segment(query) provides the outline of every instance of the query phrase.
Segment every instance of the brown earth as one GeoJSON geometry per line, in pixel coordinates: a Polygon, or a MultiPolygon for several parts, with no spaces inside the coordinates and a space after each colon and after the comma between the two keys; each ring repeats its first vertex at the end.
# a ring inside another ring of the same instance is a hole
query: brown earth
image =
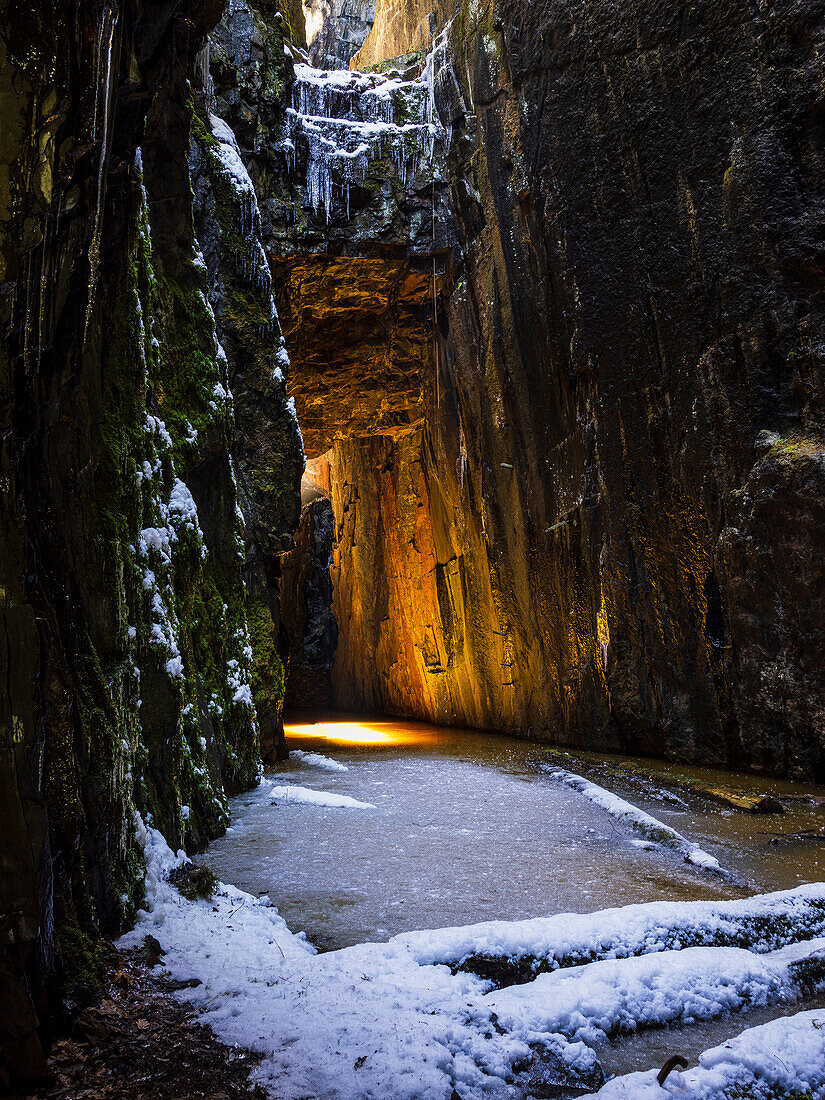
{"type": "Polygon", "coordinates": [[[149,967],[153,956],[143,948],[121,953],[114,951],[107,969],[104,995],[96,1005],[86,1008],[76,1020],[69,1035],[55,1042],[47,1064],[55,1082],[30,1096],[26,1100],[206,1100],[264,1100],[266,1094],[260,1087],[251,1085],[247,1077],[256,1063],[256,1055],[221,1044],[207,1028],[193,1023],[193,1013],[171,996],[178,985],[154,976],[149,967]]]}

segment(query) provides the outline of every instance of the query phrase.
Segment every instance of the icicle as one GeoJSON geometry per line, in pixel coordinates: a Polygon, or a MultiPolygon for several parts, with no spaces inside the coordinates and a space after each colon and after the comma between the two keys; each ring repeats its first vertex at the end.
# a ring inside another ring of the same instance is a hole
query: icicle
{"type": "MultiPolygon", "coordinates": [[[[345,217],[350,219],[352,186],[366,178],[370,164],[379,160],[388,152],[399,181],[405,188],[415,176],[419,165],[419,149],[425,147],[432,162],[436,132],[441,128],[432,106],[434,93],[420,76],[410,81],[401,80],[397,74],[368,74],[346,71],[322,71],[300,63],[296,65],[292,108],[288,110],[282,147],[286,150],[288,162],[294,167],[295,140],[298,135],[305,141],[308,152],[306,182],[307,203],[318,216],[322,209],[327,223],[333,214],[333,203],[339,194],[345,217]]],[[[430,60],[427,71],[430,83],[434,83],[435,64],[430,60]]]]}
{"type": "Polygon", "coordinates": [[[84,344],[87,334],[95,298],[98,276],[103,207],[105,195],[105,175],[108,153],[111,93],[112,59],[114,32],[117,21],[117,14],[108,6],[103,13],[101,44],[105,42],[105,59],[102,88],[99,87],[100,79],[99,54],[95,67],[98,73],[93,128],[96,132],[98,118],[97,105],[100,98],[102,110],[102,134],[98,168],[96,203],[93,227],[92,240],[89,251],[90,277],[84,331],[84,344]]]}

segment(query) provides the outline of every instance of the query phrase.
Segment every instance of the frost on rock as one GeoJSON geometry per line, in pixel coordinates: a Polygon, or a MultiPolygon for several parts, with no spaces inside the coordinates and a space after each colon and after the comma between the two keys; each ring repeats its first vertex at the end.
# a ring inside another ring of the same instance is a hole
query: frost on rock
{"type": "Polygon", "coordinates": [[[214,160],[225,181],[233,188],[238,201],[240,235],[245,241],[245,248],[235,258],[240,274],[246,282],[268,297],[269,316],[270,326],[277,322],[276,308],[271,293],[271,274],[265,252],[260,241],[261,227],[259,210],[255,189],[241,157],[236,138],[229,126],[217,116],[209,115],[211,131],[218,142],[214,160]]]}
{"type": "MultiPolygon", "coordinates": [[[[432,108],[433,92],[427,78],[404,80],[389,74],[369,74],[344,70],[321,70],[299,63],[295,68],[292,108],[287,110],[286,133],[282,144],[290,162],[294,163],[296,140],[305,141],[308,152],[307,175],[307,201],[317,215],[323,210],[327,222],[338,197],[348,218],[350,191],[353,185],[365,180],[371,164],[386,158],[391,163],[401,184],[406,187],[421,169],[428,168],[431,175],[437,144],[444,133],[432,108]]],[[[437,61],[424,71],[429,75],[436,71],[437,61]]]]}

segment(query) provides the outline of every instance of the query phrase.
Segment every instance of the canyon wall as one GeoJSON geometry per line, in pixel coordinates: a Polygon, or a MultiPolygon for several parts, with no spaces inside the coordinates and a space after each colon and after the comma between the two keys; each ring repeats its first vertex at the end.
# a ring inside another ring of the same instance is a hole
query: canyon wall
{"type": "MultiPolygon", "coordinates": [[[[255,195],[227,126],[210,118],[203,99],[205,36],[221,15],[221,5],[36,2],[3,9],[0,26],[3,132],[0,155],[0,276],[2,419],[0,558],[3,632],[0,723],[0,1090],[44,1077],[43,1043],[101,988],[102,937],[129,924],[143,899],[143,857],[135,814],[161,829],[173,847],[199,848],[226,827],[227,795],[256,783],[263,751],[282,752],[283,640],[278,637],[278,559],[297,520],[303,458],[298,430],[283,387],[287,360],[275,312],[255,195]]],[[[290,75],[282,20],[232,1],[266,29],[272,72],[290,75]]]]}
{"type": "MultiPolygon", "coordinates": [[[[440,255],[435,354],[424,372],[425,414],[404,436],[336,439],[332,459],[336,539],[332,573],[339,638],[332,678],[338,704],[551,737],[556,742],[821,777],[825,760],[823,505],[822,251],[825,112],[819,56],[824,27],[822,3],[693,3],[502,0],[483,9],[468,0],[447,26],[438,9],[430,20],[447,27],[436,84],[439,114],[451,131],[448,173],[459,243],[440,255]]],[[[352,65],[376,65],[428,45],[429,4],[379,2],[374,29],[352,65]]]]}
{"type": "Polygon", "coordinates": [[[363,44],[373,25],[375,9],[375,0],[309,0],[305,5],[309,60],[312,65],[324,69],[347,69],[352,58],[363,44]]]}
{"type": "Polygon", "coordinates": [[[137,811],[175,846],[200,847],[227,823],[226,795],[255,783],[261,759],[283,753],[281,717],[287,658],[326,678],[335,705],[504,730],[590,748],[610,748],[822,778],[825,746],[822,367],[823,99],[820,61],[825,0],[774,3],[563,0],[430,7],[417,0],[383,0],[355,64],[396,72],[327,81],[302,69],[300,7],[263,0],[169,5],[32,0],[0,17],[5,132],[0,143],[0,313],[3,325],[0,484],[1,659],[0,1087],[43,1074],[42,1020],[65,1020],[96,990],[102,937],[128,924],[142,900],[137,811]],[[304,460],[294,407],[332,507],[310,505],[293,549],[304,460]],[[331,526],[334,663],[324,563],[331,526]],[[299,585],[284,603],[294,638],[281,621],[281,568],[299,585]],[[330,140],[349,126],[366,141],[341,149],[330,140]]]}

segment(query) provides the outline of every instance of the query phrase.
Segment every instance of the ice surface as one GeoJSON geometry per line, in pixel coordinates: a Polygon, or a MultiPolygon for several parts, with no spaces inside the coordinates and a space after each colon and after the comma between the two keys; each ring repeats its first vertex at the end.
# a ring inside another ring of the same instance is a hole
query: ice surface
{"type": "MultiPolygon", "coordinates": [[[[136,822],[147,860],[146,905],[135,930],[121,939],[122,947],[137,944],[151,930],[166,951],[162,965],[173,979],[199,978],[203,984],[179,994],[222,1039],[259,1052],[263,1058],[253,1075],[281,1100],[318,1095],[333,1100],[448,1100],[455,1090],[466,1100],[519,1097],[519,1074],[537,1047],[549,1047],[571,1066],[587,1069],[596,1057],[588,1041],[603,1033],[736,1010],[752,999],[793,999],[797,994],[790,963],[822,947],[822,941],[794,943],[765,955],[727,947],[668,950],[681,927],[707,925],[711,935],[719,922],[758,913],[783,924],[785,937],[792,936],[794,912],[804,919],[810,905],[825,898],[825,885],[732,903],[683,903],[556,918],[557,953],[566,952],[572,940],[598,951],[608,929],[612,931],[611,951],[641,956],[601,960],[544,975],[527,984],[494,991],[476,976],[428,962],[448,938],[478,943],[478,929],[424,932],[316,955],[300,934],[293,934],[268,901],[222,885],[210,901],[187,902],[165,879],[187,857],[171,852],[160,834],[136,822]]],[[[825,1080],[825,1012],[804,1013],[750,1030],[702,1055],[700,1068],[672,1077],[672,1094],[709,1100],[731,1083],[821,1089],[825,1080]]],[[[668,1095],[649,1072],[611,1081],[599,1094],[608,1098],[668,1095]]],[[[533,952],[549,947],[547,924],[534,926],[533,952]]],[[[513,940],[499,929],[500,941],[513,940]]]]}

